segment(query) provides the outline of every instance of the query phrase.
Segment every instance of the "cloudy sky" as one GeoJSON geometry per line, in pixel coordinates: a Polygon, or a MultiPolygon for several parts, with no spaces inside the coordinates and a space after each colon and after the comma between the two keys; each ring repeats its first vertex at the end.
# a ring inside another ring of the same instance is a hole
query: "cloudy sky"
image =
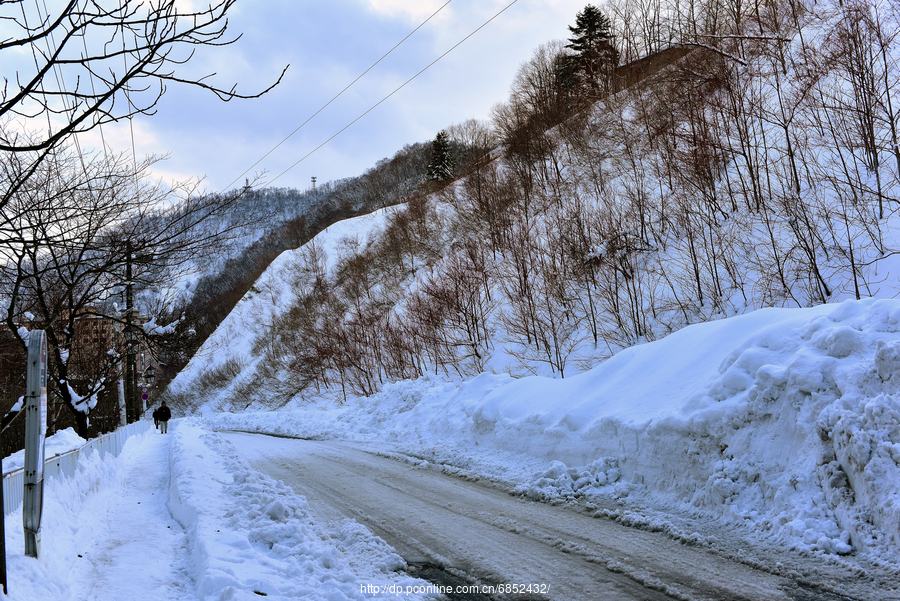
{"type": "MultiPolygon", "coordinates": [[[[170,87],[155,116],[134,120],[137,155],[170,153],[155,173],[163,179],[204,177],[207,191],[221,191],[244,181],[242,174],[432,14],[448,0],[239,0],[230,16],[229,29],[244,36],[235,44],[225,48],[206,49],[188,65],[194,75],[216,72],[215,81],[226,88],[235,82],[243,93],[255,92],[274,82],[284,65],[290,65],[282,83],[263,98],[225,103],[199,89],[170,87]]],[[[271,185],[307,189],[313,175],[320,183],[359,175],[382,158],[389,157],[406,144],[432,140],[440,129],[471,118],[488,119],[492,105],[506,99],[514,74],[540,44],[569,36],[568,27],[589,0],[453,0],[394,52],[251,171],[249,175],[264,171],[271,185]],[[281,174],[513,2],[506,11],[429,69],[314,154],[281,174]]],[[[127,126],[105,129],[106,141],[124,151],[132,147],[127,126]]]]}

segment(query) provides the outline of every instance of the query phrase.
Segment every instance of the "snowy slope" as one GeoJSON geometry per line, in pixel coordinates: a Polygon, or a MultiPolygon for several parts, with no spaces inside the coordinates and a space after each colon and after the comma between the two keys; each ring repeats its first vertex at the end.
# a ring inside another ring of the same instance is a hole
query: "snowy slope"
{"type": "MultiPolygon", "coordinates": [[[[853,552],[897,565],[900,554],[900,476],[898,472],[900,407],[894,397],[900,378],[893,375],[900,360],[900,302],[869,299],[801,309],[764,309],[731,318],[689,326],[658,341],[625,349],[589,371],[566,379],[483,374],[468,382],[430,378],[390,384],[370,398],[351,399],[343,408],[323,399],[311,407],[286,397],[273,399],[280,412],[217,415],[208,422],[215,428],[235,428],[307,436],[342,437],[385,442],[404,452],[460,470],[500,478],[519,494],[546,500],[601,497],[641,499],[748,529],[771,543],[802,551],[841,555],[853,552]]],[[[190,392],[204,374],[222,367],[230,360],[240,367],[227,384],[207,395],[198,411],[207,417],[234,402],[236,387],[253,375],[261,356],[253,354],[252,344],[289,305],[297,285],[291,266],[302,250],[281,256],[173,384],[172,391],[190,392]]],[[[332,269],[342,236],[365,238],[383,224],[384,214],[343,222],[315,239],[332,269]]]]}
{"type": "MultiPolygon", "coordinates": [[[[224,370],[232,377],[241,371],[252,372],[258,359],[252,355],[252,348],[257,336],[262,335],[280,315],[289,310],[296,297],[294,290],[304,283],[296,281],[297,264],[303,253],[303,249],[285,251],[274,260],[246,295],[238,303],[168,388],[169,395],[192,395],[197,384],[195,379],[202,374],[224,370]]],[[[320,248],[326,261],[325,270],[332,269],[339,254],[339,249],[345,240],[364,240],[382,226],[386,218],[394,209],[388,208],[333,224],[302,248],[313,246],[320,248]]],[[[227,397],[230,389],[239,383],[232,380],[218,392],[218,397],[204,399],[208,406],[219,398],[227,397]]]]}
{"type": "Polygon", "coordinates": [[[396,384],[369,398],[359,398],[338,409],[325,404],[270,413],[219,414],[206,420],[214,428],[237,428],[306,436],[342,437],[381,442],[448,466],[510,481],[516,492],[537,499],[621,496],[672,504],[736,525],[749,526],[771,543],[803,551],[839,554],[855,551],[896,564],[900,547],[900,404],[896,399],[900,379],[900,301],[866,300],[802,309],[767,309],[729,319],[688,327],[662,340],[630,348],[590,371],[565,380],[485,374],[461,385],[429,379],[396,384]]]}

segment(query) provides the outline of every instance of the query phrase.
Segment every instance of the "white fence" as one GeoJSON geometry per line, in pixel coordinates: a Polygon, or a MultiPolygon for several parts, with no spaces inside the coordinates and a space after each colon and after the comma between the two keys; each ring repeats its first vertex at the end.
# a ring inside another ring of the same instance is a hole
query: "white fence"
{"type": "MultiPolygon", "coordinates": [[[[127,439],[131,436],[149,431],[152,423],[144,419],[87,442],[81,447],[72,451],[46,459],[44,465],[43,479],[52,478],[60,475],[71,476],[75,474],[80,458],[86,457],[96,450],[104,457],[108,452],[117,457],[121,452],[127,439]]],[[[24,468],[20,468],[3,475],[3,506],[4,515],[8,515],[16,511],[23,501],[24,479],[24,468]]]]}

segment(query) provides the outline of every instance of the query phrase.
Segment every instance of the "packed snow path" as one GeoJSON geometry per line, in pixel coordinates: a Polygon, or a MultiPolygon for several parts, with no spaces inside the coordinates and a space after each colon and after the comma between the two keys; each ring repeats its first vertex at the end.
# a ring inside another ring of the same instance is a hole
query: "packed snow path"
{"type": "Polygon", "coordinates": [[[87,512],[94,517],[91,529],[82,536],[70,580],[71,599],[90,601],[147,601],[182,600],[194,597],[194,586],[185,567],[188,557],[184,531],[173,518],[167,506],[169,495],[170,473],[169,448],[172,434],[162,435],[152,431],[141,443],[141,460],[132,462],[118,486],[105,488],[91,495],[86,507],[87,512]]]}
{"type": "Polygon", "coordinates": [[[725,599],[736,600],[817,599],[844,598],[802,588],[792,581],[671,540],[662,535],[628,528],[611,521],[593,518],[561,507],[526,501],[489,486],[452,477],[427,469],[416,469],[402,463],[359,450],[350,443],[276,438],[253,434],[231,433],[224,435],[253,466],[273,478],[280,479],[308,498],[311,509],[322,523],[350,517],[360,521],[398,550],[410,562],[430,562],[484,584],[545,584],[550,594],[524,597],[530,599],[586,600],[725,599]]]}

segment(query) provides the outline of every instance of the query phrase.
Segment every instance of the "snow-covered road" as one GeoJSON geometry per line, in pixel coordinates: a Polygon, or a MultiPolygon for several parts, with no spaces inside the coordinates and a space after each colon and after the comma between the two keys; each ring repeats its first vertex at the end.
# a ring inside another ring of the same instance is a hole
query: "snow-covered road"
{"type": "Polygon", "coordinates": [[[706,550],[683,545],[660,534],[633,529],[563,507],[527,501],[480,482],[471,482],[369,453],[349,442],[297,440],[240,433],[223,434],[252,466],[306,496],[319,523],[336,523],[348,517],[359,521],[396,548],[409,562],[429,562],[484,584],[546,584],[550,595],[522,597],[574,600],[659,599],[829,599],[827,592],[806,590],[790,580],[721,557],[706,550]]]}

